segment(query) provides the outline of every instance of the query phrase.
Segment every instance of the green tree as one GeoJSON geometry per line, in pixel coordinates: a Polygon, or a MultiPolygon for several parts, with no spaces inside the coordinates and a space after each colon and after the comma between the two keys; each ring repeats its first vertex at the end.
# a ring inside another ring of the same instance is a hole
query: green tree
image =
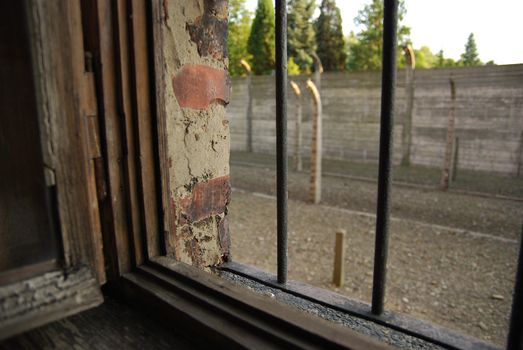
{"type": "MultiPolygon", "coordinates": [[[[363,28],[357,35],[353,43],[349,48],[349,58],[348,66],[350,70],[381,70],[382,62],[383,19],[384,15],[383,1],[379,0],[372,0],[372,2],[359,11],[357,17],[353,20],[357,26],[363,26],[363,28]]],[[[398,29],[398,48],[409,43],[410,28],[400,24],[406,12],[404,1],[399,0],[398,17],[399,24],[398,29]]],[[[398,61],[403,63],[401,50],[398,50],[398,61]]]]}
{"type": "Polygon", "coordinates": [[[269,74],[273,71],[275,62],[275,25],[274,10],[272,0],[258,0],[257,8],[255,14],[248,42],[248,51],[252,56],[252,67],[253,73],[258,75],[265,74],[269,74]]]}
{"type": "Polygon", "coordinates": [[[353,54],[354,54],[353,50],[351,48],[356,45],[358,45],[359,42],[354,31],[350,31],[349,35],[345,38],[346,45],[347,61],[347,70],[354,70],[351,65],[352,62],[354,62],[353,54]]]}
{"type": "Polygon", "coordinates": [[[435,67],[436,65],[436,56],[431,52],[430,48],[426,46],[423,46],[419,49],[414,49],[414,53],[416,62],[416,68],[426,69],[435,67]]]}
{"type": "Polygon", "coordinates": [[[445,61],[444,54],[443,50],[441,50],[436,54],[435,59],[435,66],[438,67],[444,67],[445,61]]]}
{"type": "Polygon", "coordinates": [[[480,61],[478,53],[476,44],[473,33],[471,33],[468,38],[467,42],[465,46],[465,51],[461,56],[461,63],[465,66],[473,66],[482,65],[482,62],[480,61]]]}
{"type": "Polygon", "coordinates": [[[441,50],[436,54],[435,59],[435,64],[434,66],[439,68],[450,67],[455,67],[460,65],[460,62],[456,62],[454,59],[450,58],[445,58],[443,50],[441,50]]]}
{"type": "Polygon", "coordinates": [[[312,18],[315,8],[315,0],[289,0],[288,3],[288,55],[299,67],[302,72],[310,72],[313,61],[310,53],[316,51],[316,44],[315,33],[312,18]]]}
{"type": "Polygon", "coordinates": [[[322,0],[320,8],[320,14],[316,22],[316,31],[317,53],[322,63],[324,70],[329,71],[344,70],[346,66],[347,54],[345,50],[345,44],[342,29],[342,21],[339,9],[336,5],[334,0],[322,0]]]}
{"type": "Polygon", "coordinates": [[[446,58],[445,61],[445,67],[457,67],[462,66],[462,64],[459,60],[457,61],[451,58],[446,58]]]}
{"type": "Polygon", "coordinates": [[[247,48],[247,43],[249,36],[251,24],[251,13],[245,8],[245,0],[229,0],[229,18],[228,47],[229,67],[229,71],[232,76],[239,76],[244,74],[245,72],[240,63],[240,59],[244,59],[250,62],[251,58],[247,48]]]}

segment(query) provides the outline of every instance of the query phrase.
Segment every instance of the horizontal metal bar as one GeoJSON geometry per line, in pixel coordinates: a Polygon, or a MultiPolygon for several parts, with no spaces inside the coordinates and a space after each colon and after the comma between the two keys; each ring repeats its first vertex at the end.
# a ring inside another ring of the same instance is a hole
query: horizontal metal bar
{"type": "Polygon", "coordinates": [[[232,262],[220,266],[221,270],[231,272],[268,286],[281,290],[290,294],[336,310],[344,312],[355,317],[367,320],[403,333],[449,349],[464,350],[499,350],[500,348],[476,338],[470,337],[439,326],[391,311],[386,311],[380,315],[372,314],[370,305],[321,288],[315,287],[299,281],[288,281],[285,286],[278,284],[276,276],[251,266],[232,262]]]}

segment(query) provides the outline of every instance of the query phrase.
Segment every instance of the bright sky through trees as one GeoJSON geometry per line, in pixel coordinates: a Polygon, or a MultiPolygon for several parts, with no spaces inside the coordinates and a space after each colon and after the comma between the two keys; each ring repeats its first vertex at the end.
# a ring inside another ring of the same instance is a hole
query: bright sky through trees
{"type": "MultiPolygon", "coordinates": [[[[523,63],[523,44],[521,44],[521,22],[520,17],[523,12],[523,0],[499,0],[495,1],[481,0],[405,0],[407,12],[403,23],[411,28],[411,37],[414,47],[418,48],[425,45],[429,47],[434,54],[443,49],[445,56],[458,60],[464,51],[465,44],[470,33],[474,33],[480,59],[484,62],[492,60],[497,64],[523,63]]],[[[346,36],[352,31],[359,31],[353,21],[357,14],[370,0],[336,0],[336,4],[340,9],[343,22],[343,29],[346,36]]],[[[247,6],[253,13],[256,7],[257,0],[247,0],[247,6]]]]}

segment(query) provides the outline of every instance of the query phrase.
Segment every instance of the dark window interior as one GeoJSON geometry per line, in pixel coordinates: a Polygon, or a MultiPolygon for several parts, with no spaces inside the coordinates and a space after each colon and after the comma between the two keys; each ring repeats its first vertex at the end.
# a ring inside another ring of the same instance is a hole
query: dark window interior
{"type": "Polygon", "coordinates": [[[0,82],[0,158],[2,162],[0,166],[0,273],[10,269],[17,268],[58,258],[57,242],[47,208],[50,194],[44,178],[40,135],[36,107],[36,100],[27,29],[25,23],[23,2],[1,2],[0,7],[3,19],[0,23],[0,82]]]}

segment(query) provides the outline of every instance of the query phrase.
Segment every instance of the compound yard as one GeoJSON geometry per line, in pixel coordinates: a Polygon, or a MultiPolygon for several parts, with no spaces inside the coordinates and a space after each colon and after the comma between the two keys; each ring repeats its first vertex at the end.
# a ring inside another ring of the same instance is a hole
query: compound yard
{"type": "MultiPolygon", "coordinates": [[[[392,193],[390,252],[387,291],[387,307],[391,309],[465,333],[499,345],[504,344],[512,297],[518,245],[523,217],[523,201],[519,200],[523,187],[521,178],[503,178],[481,174],[461,180],[464,188],[446,192],[429,187],[422,180],[432,177],[430,170],[409,171],[407,181],[416,186],[401,184],[393,186],[392,193]]],[[[306,172],[291,172],[289,178],[289,277],[370,303],[372,279],[376,194],[376,183],[360,177],[371,179],[372,175],[357,173],[352,176],[324,176],[322,202],[318,205],[307,204],[309,178],[306,172]],[[346,268],[345,287],[337,289],[331,284],[335,231],[344,228],[347,232],[346,268]]],[[[231,171],[233,194],[229,210],[233,260],[276,273],[276,206],[275,193],[276,175],[271,157],[233,153],[231,171]]],[[[340,165],[338,173],[348,173],[340,165]]]]}

